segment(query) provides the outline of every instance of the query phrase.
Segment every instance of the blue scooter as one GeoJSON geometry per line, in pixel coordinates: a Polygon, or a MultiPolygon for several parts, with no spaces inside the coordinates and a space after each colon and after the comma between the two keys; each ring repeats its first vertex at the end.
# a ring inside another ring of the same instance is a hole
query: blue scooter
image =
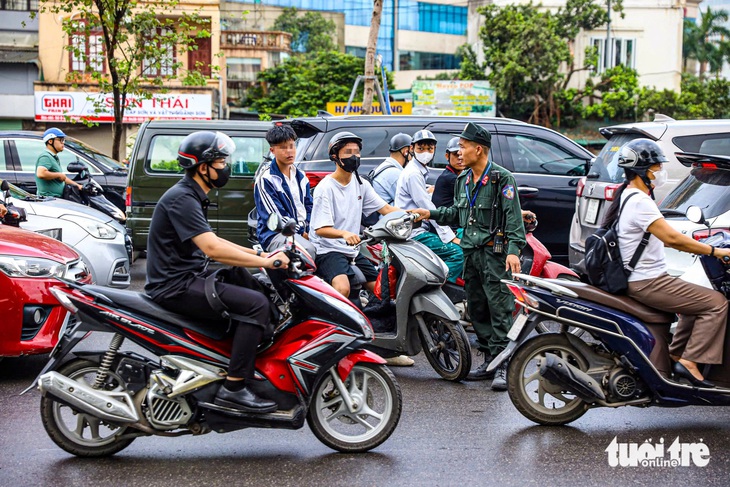
{"type": "MultiPolygon", "coordinates": [[[[562,425],[576,420],[589,409],[597,407],[648,406],[674,407],[696,405],[714,406],[730,405],[730,341],[725,336],[724,361],[719,365],[706,366],[702,375],[716,387],[699,387],[673,375],[668,349],[671,323],[675,321],[675,315],[651,308],[626,296],[616,296],[584,283],[540,278],[516,274],[513,281],[503,281],[514,295],[522,310],[508,335],[515,350],[508,369],[507,380],[510,399],[521,414],[532,421],[543,425],[562,425]],[[560,332],[535,335],[531,332],[546,319],[560,324],[560,332]],[[574,333],[575,329],[583,330],[583,334],[574,333]]],[[[714,257],[702,256],[700,260],[705,273],[714,288],[730,298],[730,265],[714,257]]],[[[703,241],[716,247],[730,247],[730,233],[719,232],[703,241]]],[[[706,222],[699,206],[687,210],[687,217],[696,223],[706,222]]]]}

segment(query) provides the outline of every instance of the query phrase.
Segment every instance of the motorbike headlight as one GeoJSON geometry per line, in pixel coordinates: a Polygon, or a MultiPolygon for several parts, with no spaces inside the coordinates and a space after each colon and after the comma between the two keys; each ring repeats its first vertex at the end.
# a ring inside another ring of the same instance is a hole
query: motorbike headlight
{"type": "Polygon", "coordinates": [[[29,258],[21,256],[3,255],[0,258],[0,271],[10,277],[29,278],[35,278],[62,277],[65,273],[67,265],[47,259],[39,258],[29,258]]]}
{"type": "Polygon", "coordinates": [[[77,224],[95,238],[102,239],[113,239],[117,236],[117,231],[109,225],[86,218],[73,215],[65,215],[60,218],[62,218],[77,224]]]}
{"type": "Polygon", "coordinates": [[[445,282],[448,275],[448,269],[445,265],[441,267],[445,271],[443,277],[440,277],[428,270],[415,259],[408,256],[408,260],[420,270],[426,276],[427,284],[442,284],[445,282]]]}
{"type": "Polygon", "coordinates": [[[395,219],[387,222],[385,226],[388,231],[394,236],[399,238],[406,239],[411,236],[412,228],[412,222],[409,220],[404,221],[401,219],[395,219]]]}

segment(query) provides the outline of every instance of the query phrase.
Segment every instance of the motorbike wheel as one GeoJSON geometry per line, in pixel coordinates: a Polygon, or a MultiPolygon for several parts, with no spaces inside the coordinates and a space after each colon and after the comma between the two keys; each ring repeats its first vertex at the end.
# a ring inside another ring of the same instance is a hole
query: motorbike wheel
{"type": "Polygon", "coordinates": [[[553,353],[584,372],[588,369],[588,362],[571,344],[565,335],[551,333],[533,337],[518,348],[510,362],[507,375],[508,391],[511,401],[521,414],[533,422],[544,425],[562,425],[567,424],[581,417],[588,409],[584,401],[540,376],[539,370],[546,353],[553,353]]]}
{"type": "MultiPolygon", "coordinates": [[[[128,428],[107,423],[90,415],[79,412],[57,401],[53,397],[46,396],[41,399],[41,416],[44,427],[52,440],[61,448],[71,454],[82,457],[103,457],[112,455],[122,450],[131,444],[134,438],[118,439],[128,428]]],[[[59,369],[59,373],[71,379],[91,385],[94,383],[99,364],[84,359],[77,359],[71,361],[59,369]]],[[[123,379],[110,370],[102,389],[106,391],[122,391],[126,388],[123,379]]]]}
{"type": "Polygon", "coordinates": [[[398,424],[402,407],[402,394],[398,383],[390,370],[383,365],[368,363],[360,363],[354,366],[344,382],[345,388],[357,404],[357,411],[350,413],[332,377],[337,371],[335,366],[327,373],[315,388],[307,417],[307,421],[315,436],[323,443],[333,449],[347,453],[356,453],[365,452],[376,447],[388,439],[398,424]]]}
{"type": "Polygon", "coordinates": [[[442,378],[452,381],[462,381],[470,371],[472,363],[471,350],[468,337],[462,326],[457,322],[445,321],[431,315],[424,315],[424,319],[429,336],[425,336],[419,327],[419,336],[424,354],[431,365],[442,378]]]}

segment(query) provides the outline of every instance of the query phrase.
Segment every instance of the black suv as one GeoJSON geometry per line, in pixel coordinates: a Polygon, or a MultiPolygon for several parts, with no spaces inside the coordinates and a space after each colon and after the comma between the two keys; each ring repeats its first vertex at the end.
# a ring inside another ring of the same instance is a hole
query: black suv
{"type": "Polygon", "coordinates": [[[504,118],[413,116],[350,116],[346,117],[307,117],[288,121],[298,134],[297,153],[298,167],[306,172],[313,187],[325,176],[335,169],[328,156],[328,142],[337,132],[350,131],[363,138],[361,174],[366,174],[388,156],[388,144],[391,137],[400,132],[412,135],[418,130],[427,129],[434,133],[438,143],[427,181],[433,183],[446,165],[444,154],[448,140],[461,132],[467,122],[474,122],[489,130],[492,135],[492,148],[489,153],[490,158],[512,172],[522,193],[522,207],[536,212],[540,223],[535,233],[536,237],[545,244],[556,260],[567,263],[570,226],[575,208],[576,188],[581,177],[585,175],[593,155],[575,142],[550,129],[504,118]]]}
{"type": "MultiPolygon", "coordinates": [[[[42,140],[42,133],[29,131],[0,131],[0,178],[9,182],[31,193],[36,194],[36,182],[35,175],[37,158],[46,149],[42,140]]],[[[64,169],[72,162],[81,162],[88,167],[91,175],[103,188],[108,199],[123,211],[125,211],[125,196],[127,177],[127,169],[108,156],[72,137],[66,137],[65,151],[58,153],[61,165],[64,169]]],[[[66,173],[72,179],[76,174],[66,173]]]]}

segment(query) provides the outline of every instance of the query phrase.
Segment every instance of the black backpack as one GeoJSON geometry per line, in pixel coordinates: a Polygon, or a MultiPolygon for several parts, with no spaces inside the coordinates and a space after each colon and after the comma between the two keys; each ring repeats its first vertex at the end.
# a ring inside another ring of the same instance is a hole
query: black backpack
{"type": "Polygon", "coordinates": [[[619,247],[617,227],[620,215],[627,201],[637,193],[632,193],[626,197],[613,224],[607,228],[601,228],[586,239],[585,265],[589,281],[593,285],[612,294],[625,294],[628,288],[628,278],[639,260],[649,240],[650,232],[645,233],[628,266],[624,266],[619,247]]]}
{"type": "MultiPolygon", "coordinates": [[[[381,169],[377,171],[377,167],[371,170],[368,174],[361,177],[369,182],[372,186],[374,181],[376,177],[387,170],[391,168],[395,169],[392,165],[388,164],[381,169]]],[[[362,226],[369,227],[373,225],[379,221],[380,213],[374,212],[367,216],[363,215],[361,221],[362,226]]],[[[394,201],[387,201],[386,203],[392,205],[394,201]]]]}

